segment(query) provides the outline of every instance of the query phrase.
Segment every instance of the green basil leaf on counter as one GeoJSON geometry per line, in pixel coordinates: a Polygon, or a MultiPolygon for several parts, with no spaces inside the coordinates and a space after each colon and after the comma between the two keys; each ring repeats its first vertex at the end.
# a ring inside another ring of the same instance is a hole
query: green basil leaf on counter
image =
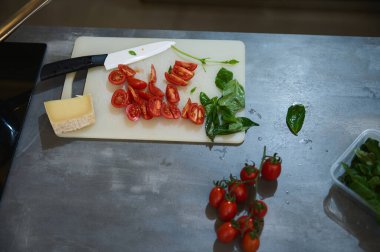
{"type": "Polygon", "coordinates": [[[232,80],[233,78],[233,73],[230,71],[224,68],[221,68],[217,74],[215,81],[216,86],[220,89],[223,90],[224,90],[226,84],[232,80]]]}
{"type": "Polygon", "coordinates": [[[291,132],[295,135],[297,135],[299,131],[300,131],[302,127],[304,122],[305,116],[306,111],[304,105],[300,104],[297,104],[290,106],[287,113],[286,120],[287,125],[291,132]]]}
{"type": "Polygon", "coordinates": [[[136,56],[137,55],[135,51],[131,50],[128,51],[130,55],[136,56]]]}
{"type": "Polygon", "coordinates": [[[195,91],[197,87],[193,87],[190,92],[190,94],[193,94],[195,91]]]}
{"type": "Polygon", "coordinates": [[[203,106],[205,106],[209,104],[210,102],[211,104],[211,100],[204,92],[200,92],[200,101],[203,106]]]}

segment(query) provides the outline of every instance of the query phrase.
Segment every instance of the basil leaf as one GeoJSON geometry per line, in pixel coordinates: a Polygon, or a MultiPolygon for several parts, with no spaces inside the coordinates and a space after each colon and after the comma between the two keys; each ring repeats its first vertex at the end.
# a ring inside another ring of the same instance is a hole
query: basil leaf
{"type": "Polygon", "coordinates": [[[244,131],[246,132],[250,127],[254,126],[258,126],[258,124],[254,122],[247,118],[243,117],[238,117],[234,123],[227,123],[214,128],[214,135],[226,135],[235,133],[239,132],[244,131]]]}
{"type": "Polygon", "coordinates": [[[190,92],[192,95],[194,93],[197,87],[193,87],[190,92]]]}
{"type": "Polygon", "coordinates": [[[131,50],[128,51],[130,55],[136,56],[137,55],[135,51],[131,50]]]}
{"type": "Polygon", "coordinates": [[[224,90],[226,84],[232,80],[233,78],[233,73],[230,71],[224,68],[221,68],[217,74],[215,81],[216,86],[220,89],[223,90],[224,90]]]}
{"type": "Polygon", "coordinates": [[[222,92],[222,96],[219,100],[218,102],[219,106],[224,106],[228,108],[232,113],[236,113],[245,107],[245,93],[244,89],[237,80],[231,80],[225,85],[225,89],[222,92]]]}
{"type": "Polygon", "coordinates": [[[168,70],[168,73],[171,74],[172,72],[172,67],[171,64],[168,70]]]}
{"type": "Polygon", "coordinates": [[[203,106],[205,106],[210,103],[211,103],[211,99],[203,92],[200,92],[200,101],[203,106]]]}
{"type": "Polygon", "coordinates": [[[305,113],[306,113],[304,105],[300,104],[297,104],[290,106],[287,113],[286,120],[287,125],[291,132],[296,136],[301,129],[303,125],[305,117],[305,113]]]}

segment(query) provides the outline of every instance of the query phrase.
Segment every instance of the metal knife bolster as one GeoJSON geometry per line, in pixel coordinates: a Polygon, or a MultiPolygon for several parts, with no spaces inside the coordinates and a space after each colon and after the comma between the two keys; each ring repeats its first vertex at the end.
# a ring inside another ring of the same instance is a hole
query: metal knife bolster
{"type": "Polygon", "coordinates": [[[80,70],[98,66],[103,66],[108,54],[102,54],[100,55],[96,55],[79,57],[68,59],[47,64],[42,67],[40,75],[40,80],[45,80],[59,75],[77,71],[80,70]]]}

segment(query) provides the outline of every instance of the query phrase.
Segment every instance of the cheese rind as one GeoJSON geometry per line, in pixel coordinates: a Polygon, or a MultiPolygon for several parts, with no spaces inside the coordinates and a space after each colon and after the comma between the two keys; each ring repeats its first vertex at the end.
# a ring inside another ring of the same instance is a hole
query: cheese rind
{"type": "Polygon", "coordinates": [[[73,98],[58,100],[48,101],[44,103],[45,109],[49,119],[54,131],[56,135],[64,133],[77,130],[85,127],[95,123],[95,115],[91,95],[86,95],[73,98]]]}

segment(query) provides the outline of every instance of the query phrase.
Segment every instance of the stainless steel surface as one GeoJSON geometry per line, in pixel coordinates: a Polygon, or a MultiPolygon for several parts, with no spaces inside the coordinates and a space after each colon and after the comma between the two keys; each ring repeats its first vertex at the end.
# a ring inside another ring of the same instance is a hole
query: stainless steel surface
{"type": "Polygon", "coordinates": [[[44,6],[50,2],[50,0],[30,0],[16,12],[0,25],[0,41],[2,41],[7,37],[20,25],[25,21],[32,15],[44,6]]]}
{"type": "Polygon", "coordinates": [[[146,142],[63,139],[55,137],[44,111],[43,101],[60,98],[64,77],[38,83],[33,97],[0,206],[0,251],[227,251],[240,251],[238,244],[222,245],[217,242],[214,228],[218,223],[212,210],[207,207],[208,194],[214,180],[238,173],[245,161],[259,160],[264,144],[270,152],[277,152],[283,157],[283,173],[276,184],[271,184],[263,194],[269,207],[261,240],[261,251],[375,251],[380,246],[378,225],[374,225],[375,219],[369,216],[346,196],[332,186],[329,170],[333,162],[362,131],[368,128],[380,128],[380,38],[201,32],[146,30],[123,30],[111,29],[22,27],[9,38],[13,41],[48,42],[46,63],[70,57],[74,41],[79,35],[203,39],[236,39],[244,41],[246,48],[246,71],[247,115],[261,124],[249,131],[243,144],[239,146],[215,146],[146,142]],[[308,106],[305,124],[298,137],[291,134],[286,125],[285,119],[287,107],[294,102],[300,102],[308,106]]]}

